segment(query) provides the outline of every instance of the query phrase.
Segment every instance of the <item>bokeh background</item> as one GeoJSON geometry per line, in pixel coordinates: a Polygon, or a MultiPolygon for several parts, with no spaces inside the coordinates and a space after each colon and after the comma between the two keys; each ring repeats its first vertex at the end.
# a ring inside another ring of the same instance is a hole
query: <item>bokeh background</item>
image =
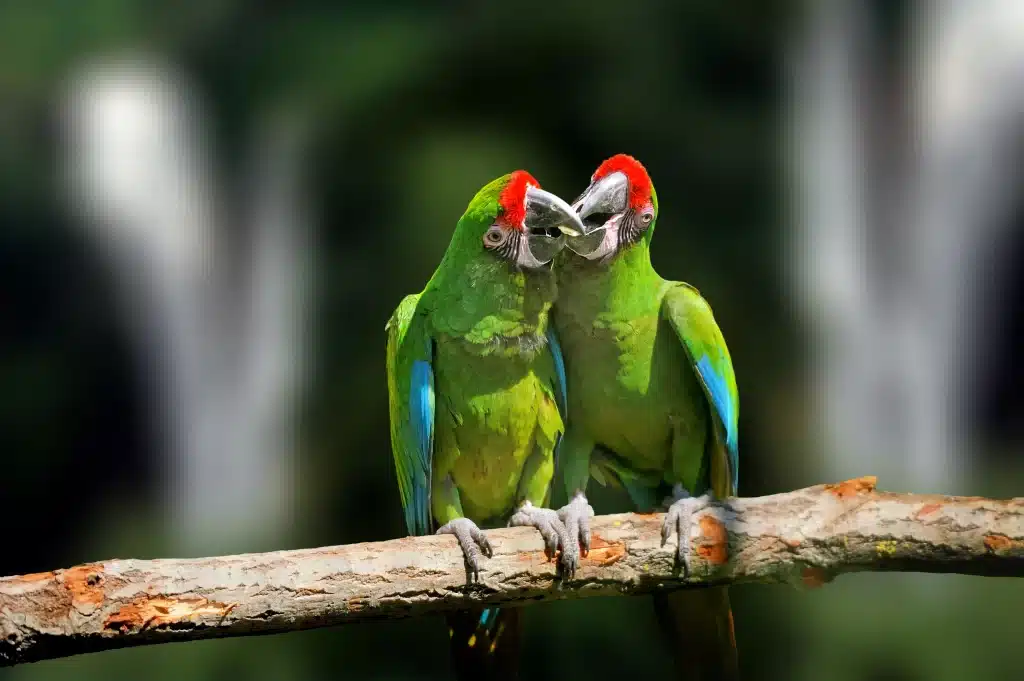
{"type": "MultiPolygon", "coordinates": [[[[898,0],[592,2],[243,2],[239,0],[0,0],[0,507],[5,513],[0,574],[20,574],[112,557],[185,556],[302,547],[398,537],[404,532],[388,441],[383,326],[402,295],[421,289],[446,247],[455,222],[477,187],[512,168],[528,168],[547,188],[572,199],[604,157],[624,150],[648,165],[663,203],[653,261],[663,276],[693,282],[711,301],[731,347],[741,389],[741,494],[756,495],[870,473],[889,489],[1020,497],[1024,488],[1022,366],[1016,352],[1024,346],[1024,204],[1018,197],[1024,148],[1024,5],[1016,0],[909,2],[898,0]]],[[[957,680],[1024,678],[1019,649],[1024,585],[1013,580],[872,574],[845,577],[819,591],[750,585],[733,589],[741,665],[750,679],[957,680]]],[[[447,678],[447,638],[440,617],[281,635],[125,650],[0,670],[0,680],[447,678]]],[[[655,677],[671,673],[647,599],[619,598],[537,605],[527,611],[528,679],[655,677]]],[[[598,512],[615,510],[621,499],[596,491],[598,512]]]]}

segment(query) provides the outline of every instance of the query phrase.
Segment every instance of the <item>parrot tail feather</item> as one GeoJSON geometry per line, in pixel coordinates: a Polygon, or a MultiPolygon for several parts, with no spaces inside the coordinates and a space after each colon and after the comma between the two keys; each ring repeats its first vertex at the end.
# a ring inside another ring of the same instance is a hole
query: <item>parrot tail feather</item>
{"type": "Polygon", "coordinates": [[[683,590],[654,596],[655,609],[661,630],[672,653],[679,677],[688,681],[739,681],[737,650],[733,622],[733,618],[726,586],[701,589],[683,590]]]}
{"type": "Polygon", "coordinates": [[[509,680],[518,678],[521,627],[519,608],[487,608],[450,613],[447,617],[451,642],[450,646],[452,665],[455,677],[461,681],[480,681],[494,679],[509,680]]]}

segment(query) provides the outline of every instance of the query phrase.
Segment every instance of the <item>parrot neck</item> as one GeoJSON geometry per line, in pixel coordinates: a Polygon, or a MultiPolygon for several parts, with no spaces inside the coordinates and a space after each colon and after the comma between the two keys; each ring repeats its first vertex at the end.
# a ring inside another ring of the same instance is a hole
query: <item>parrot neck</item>
{"type": "Polygon", "coordinates": [[[659,305],[657,293],[664,282],[651,265],[649,245],[643,240],[605,262],[592,262],[563,250],[566,256],[558,269],[558,288],[560,300],[573,302],[567,307],[589,318],[594,318],[599,315],[634,316],[648,307],[659,305]]]}
{"type": "Polygon", "coordinates": [[[437,330],[449,336],[460,337],[483,352],[490,352],[497,346],[503,351],[533,353],[545,344],[549,311],[556,297],[555,275],[549,266],[538,270],[524,270],[487,254],[474,254],[470,257],[446,257],[427,286],[436,298],[434,318],[437,330]]]}

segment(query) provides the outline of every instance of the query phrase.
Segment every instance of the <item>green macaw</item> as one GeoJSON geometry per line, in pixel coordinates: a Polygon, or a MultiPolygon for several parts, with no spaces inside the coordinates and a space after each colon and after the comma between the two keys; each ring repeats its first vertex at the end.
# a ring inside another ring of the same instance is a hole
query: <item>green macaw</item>
{"type": "MultiPolygon", "coordinates": [[[[738,390],[729,351],[707,301],[690,284],[662,280],[650,262],[650,244],[658,212],[657,196],[646,169],[631,156],[617,155],[605,161],[593,174],[590,185],[573,204],[586,228],[580,236],[567,238],[567,248],[555,262],[560,296],[552,315],[564,353],[569,401],[568,426],[560,457],[567,493],[583,509],[588,478],[621,483],[638,509],[650,510],[669,492],[662,544],[678,532],[678,563],[688,569],[690,519],[712,499],[735,496],[738,483],[738,390]]],[[[735,678],[738,673],[731,612],[725,587],[656,595],[656,610],[683,673],[689,678],[735,678]]],[[[570,542],[577,537],[585,551],[589,542],[586,512],[566,521],[570,542]]]]}
{"type": "MultiPolygon", "coordinates": [[[[422,292],[404,297],[387,324],[387,366],[392,448],[406,524],[409,534],[454,534],[463,550],[469,580],[479,579],[481,555],[492,556],[492,549],[477,523],[532,525],[542,533],[549,557],[564,540],[564,527],[553,512],[542,508],[548,500],[555,467],[555,453],[564,431],[565,379],[560,347],[548,319],[557,288],[550,262],[565,244],[565,234],[582,235],[584,225],[564,200],[542,189],[530,174],[520,169],[490,182],[475,195],[459,222],[443,259],[422,292]]],[[[515,673],[518,610],[491,608],[449,616],[453,660],[460,677],[515,673]],[[498,654],[498,636],[507,630],[498,654]]],[[[578,559],[578,545],[561,552],[560,569],[573,573],[578,559]]]]}

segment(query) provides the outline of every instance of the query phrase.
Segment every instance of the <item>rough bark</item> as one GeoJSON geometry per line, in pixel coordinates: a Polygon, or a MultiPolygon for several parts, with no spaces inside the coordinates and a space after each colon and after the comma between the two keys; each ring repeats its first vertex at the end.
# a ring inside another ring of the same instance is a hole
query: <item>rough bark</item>
{"type": "Polygon", "coordinates": [[[49,572],[0,579],[0,666],[136,645],[289,631],[377,619],[406,617],[483,604],[520,605],[531,601],[644,593],[690,586],[752,582],[820,586],[841,573],[859,571],[951,572],[992,576],[1024,576],[1024,498],[1003,501],[980,498],[876,493],[872,477],[764,497],[737,499],[713,505],[697,516],[691,530],[692,573],[684,579],[674,566],[675,537],[661,547],[661,514],[616,514],[592,519],[593,547],[571,583],[556,583],[554,563],[546,561],[540,535],[529,528],[505,528],[487,532],[496,553],[485,564],[480,583],[467,585],[462,556],[453,536],[429,536],[343,546],[184,560],[114,560],[49,572]]]}

